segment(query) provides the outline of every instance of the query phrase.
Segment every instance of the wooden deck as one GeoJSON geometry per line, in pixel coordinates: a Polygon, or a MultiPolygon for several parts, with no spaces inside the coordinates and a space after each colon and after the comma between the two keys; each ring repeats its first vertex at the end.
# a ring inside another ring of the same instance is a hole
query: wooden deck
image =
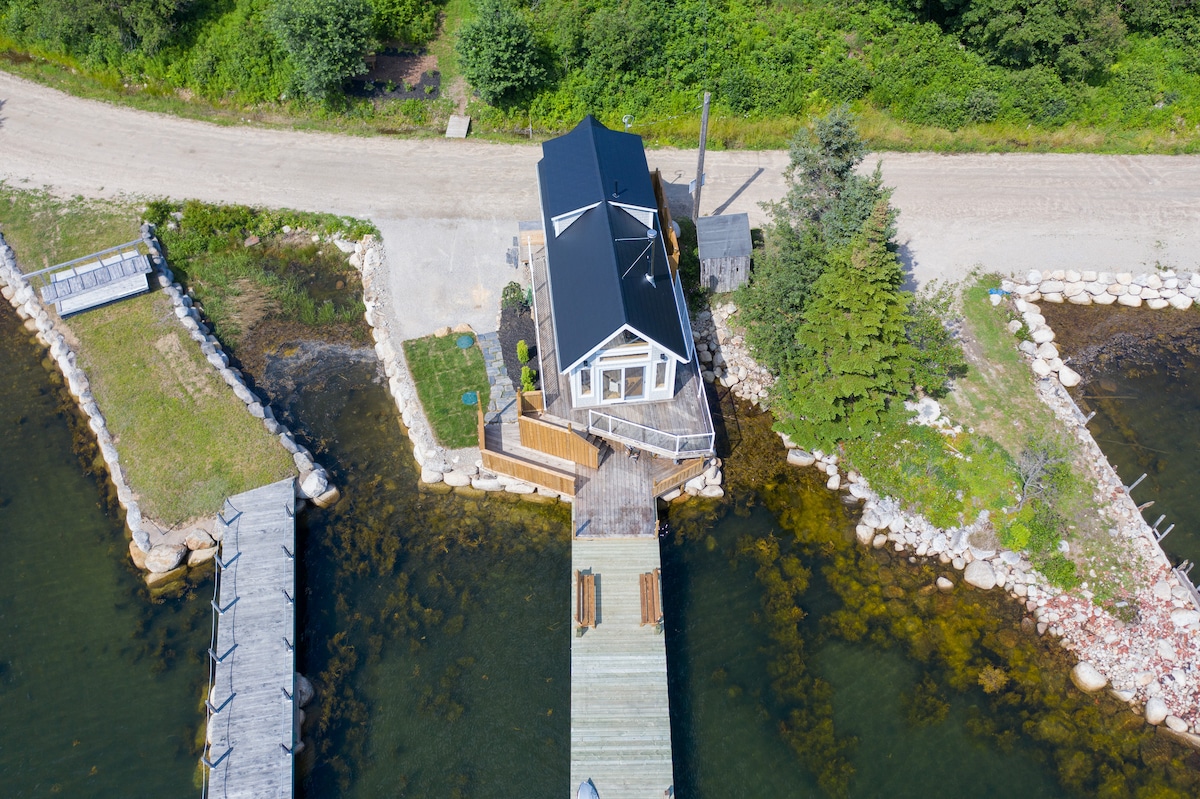
{"type": "Polygon", "coordinates": [[[227,523],[221,547],[215,642],[210,654],[211,683],[208,702],[206,799],[292,799],[294,786],[293,749],[295,744],[294,715],[295,572],[294,481],[289,479],[229,498],[221,516],[227,523]]]}
{"type": "Polygon", "coordinates": [[[576,539],[573,543],[571,574],[590,571],[596,575],[597,626],[572,639],[570,797],[574,797],[580,783],[591,778],[602,799],[661,799],[674,782],[664,636],[653,626],[641,626],[641,576],[660,567],[659,542],[654,537],[634,539],[576,539]]]}
{"type": "Polygon", "coordinates": [[[579,537],[651,537],[657,539],[657,509],[653,490],[656,459],[645,453],[636,460],[628,457],[619,449],[605,451],[598,470],[576,465],[577,480],[573,514],[574,536],[579,537]]]}
{"type": "MultiPolygon", "coordinates": [[[[710,451],[713,427],[697,362],[693,359],[691,363],[677,367],[675,394],[673,400],[597,406],[590,410],[674,436],[707,436],[710,451]]],[[[573,424],[576,429],[584,430],[589,428],[589,409],[571,409],[569,380],[558,372],[554,322],[550,298],[545,251],[533,249],[531,253],[531,278],[534,291],[534,313],[538,339],[538,354],[545,411],[548,415],[573,424]]],[[[607,434],[593,429],[599,435],[607,434]]]]}

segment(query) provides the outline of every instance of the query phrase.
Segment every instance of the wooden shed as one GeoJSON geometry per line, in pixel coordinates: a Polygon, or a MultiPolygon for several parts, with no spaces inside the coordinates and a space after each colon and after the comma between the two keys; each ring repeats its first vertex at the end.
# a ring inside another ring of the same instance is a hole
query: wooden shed
{"type": "Polygon", "coordinates": [[[699,250],[701,286],[718,293],[730,292],[747,282],[751,263],[752,245],[748,214],[737,214],[701,217],[697,222],[697,233],[699,250]]]}

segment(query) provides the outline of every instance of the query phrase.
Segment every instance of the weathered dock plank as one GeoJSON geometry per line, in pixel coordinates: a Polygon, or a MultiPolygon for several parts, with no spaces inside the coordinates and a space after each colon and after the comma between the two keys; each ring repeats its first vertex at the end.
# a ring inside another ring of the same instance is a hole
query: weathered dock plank
{"type": "Polygon", "coordinates": [[[571,798],[580,783],[591,778],[602,799],[662,799],[673,783],[673,773],[666,658],[664,636],[653,626],[642,626],[640,577],[660,567],[658,537],[574,539],[572,557],[572,598],[576,569],[596,575],[596,626],[572,639],[571,668],[571,798]]]}
{"type": "Polygon", "coordinates": [[[294,482],[288,479],[229,498],[222,513],[225,526],[221,548],[215,644],[210,654],[211,678],[209,708],[206,799],[292,799],[294,786],[293,749],[295,745],[294,718],[295,571],[294,482]]]}

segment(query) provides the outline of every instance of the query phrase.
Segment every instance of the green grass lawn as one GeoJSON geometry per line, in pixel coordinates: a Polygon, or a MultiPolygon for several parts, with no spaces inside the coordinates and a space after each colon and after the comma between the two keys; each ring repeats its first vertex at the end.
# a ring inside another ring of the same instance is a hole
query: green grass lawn
{"type": "Polygon", "coordinates": [[[477,410],[475,405],[463,405],[462,396],[467,391],[479,392],[479,401],[486,410],[490,398],[489,385],[482,353],[477,345],[461,350],[457,345],[458,334],[442,337],[431,336],[404,342],[404,349],[420,400],[435,434],[442,445],[451,448],[469,447],[477,445],[477,410]]]}
{"type": "Polygon", "coordinates": [[[131,201],[113,200],[88,200],[80,197],[64,200],[41,189],[20,189],[0,180],[0,232],[16,253],[22,272],[31,272],[139,238],[140,217],[137,208],[131,201]]]}
{"type": "Polygon", "coordinates": [[[169,525],[218,511],[225,497],[285,478],[295,472],[291,456],[231,392],[178,322],[165,294],[154,292],[73,317],[67,323],[79,339],[79,356],[113,436],[132,487],[148,517],[169,525]]]}

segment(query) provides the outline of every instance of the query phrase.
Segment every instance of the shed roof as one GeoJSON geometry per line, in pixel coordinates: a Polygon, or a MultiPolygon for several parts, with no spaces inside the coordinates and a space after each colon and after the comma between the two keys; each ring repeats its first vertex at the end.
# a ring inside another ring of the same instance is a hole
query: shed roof
{"type": "Polygon", "coordinates": [[[546,236],[547,262],[559,368],[563,372],[593,352],[621,328],[629,326],[685,361],[689,354],[670,274],[653,188],[640,136],[608,129],[590,115],[567,134],[544,143],[538,174],[546,236]]]}
{"type": "Polygon", "coordinates": [[[752,252],[752,245],[748,215],[744,213],[702,217],[697,221],[697,234],[699,249],[699,259],[704,260],[737,257],[749,257],[752,252]]]}

